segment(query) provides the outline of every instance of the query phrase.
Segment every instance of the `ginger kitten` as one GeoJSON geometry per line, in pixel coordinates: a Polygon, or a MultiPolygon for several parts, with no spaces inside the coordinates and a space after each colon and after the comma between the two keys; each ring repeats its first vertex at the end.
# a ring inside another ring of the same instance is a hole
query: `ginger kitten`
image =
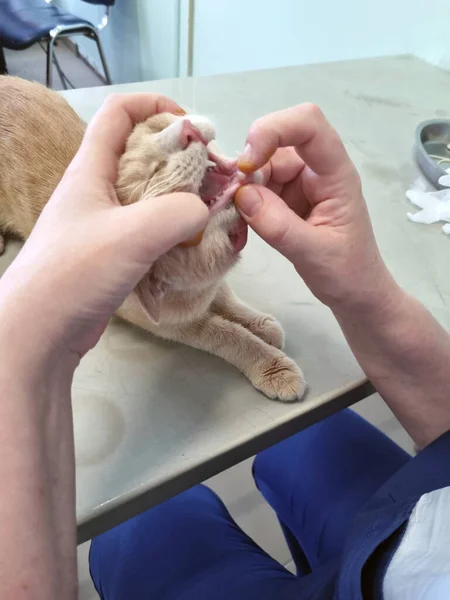
{"type": "MultiPolygon", "coordinates": [[[[116,190],[120,203],[126,204],[177,191],[186,191],[199,195],[209,207],[211,218],[199,245],[180,245],[159,258],[116,313],[119,317],[162,338],[186,344],[221,357],[238,368],[266,396],[288,402],[301,398],[305,389],[304,377],[298,366],[282,352],[284,332],[276,320],[245,305],[233,293],[224,277],[237,261],[247,239],[247,227],[232,202],[235,192],[247,179],[238,171],[236,161],[226,159],[213,151],[214,125],[206,118],[198,115],[180,116],[165,113],[151,117],[135,127],[128,140],[125,151],[120,160],[116,190]]],[[[80,145],[86,126],[61,95],[35,83],[8,76],[0,78],[0,253],[4,245],[4,235],[10,233],[26,239],[80,145]]]]}

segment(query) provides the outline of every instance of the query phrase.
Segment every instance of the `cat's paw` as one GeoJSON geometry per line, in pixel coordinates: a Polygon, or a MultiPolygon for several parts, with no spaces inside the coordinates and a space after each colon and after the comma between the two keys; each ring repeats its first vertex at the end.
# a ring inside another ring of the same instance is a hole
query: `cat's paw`
{"type": "Polygon", "coordinates": [[[248,329],[252,331],[252,333],[270,345],[281,350],[284,346],[285,338],[284,330],[276,319],[269,315],[262,315],[255,319],[249,324],[248,329]]]}
{"type": "Polygon", "coordinates": [[[293,402],[302,398],[306,390],[306,383],[302,372],[295,362],[282,353],[277,354],[255,364],[251,374],[250,378],[254,386],[268,397],[272,399],[277,399],[283,402],[293,402]]]}

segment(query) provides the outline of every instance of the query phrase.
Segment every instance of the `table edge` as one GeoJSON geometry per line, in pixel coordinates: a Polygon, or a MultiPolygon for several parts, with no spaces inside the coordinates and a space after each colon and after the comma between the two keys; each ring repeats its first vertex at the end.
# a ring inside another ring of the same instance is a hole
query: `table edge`
{"type": "Polygon", "coordinates": [[[288,416],[260,434],[249,436],[220,453],[181,470],[169,479],[161,479],[149,489],[138,488],[125,496],[119,496],[95,509],[93,514],[78,520],[77,527],[77,541],[79,545],[162,502],[198,484],[294,434],[335,413],[375,393],[373,386],[366,378],[362,378],[339,389],[338,394],[335,390],[316,399],[309,410],[292,417],[288,416]]]}

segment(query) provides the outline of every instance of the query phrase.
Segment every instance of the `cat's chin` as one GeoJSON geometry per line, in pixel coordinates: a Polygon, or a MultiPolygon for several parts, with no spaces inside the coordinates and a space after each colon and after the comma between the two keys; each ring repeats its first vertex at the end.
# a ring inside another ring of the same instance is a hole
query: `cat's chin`
{"type": "Polygon", "coordinates": [[[236,225],[233,229],[228,235],[232,246],[234,254],[239,254],[243,250],[247,243],[248,237],[248,226],[241,216],[238,221],[236,225]]]}

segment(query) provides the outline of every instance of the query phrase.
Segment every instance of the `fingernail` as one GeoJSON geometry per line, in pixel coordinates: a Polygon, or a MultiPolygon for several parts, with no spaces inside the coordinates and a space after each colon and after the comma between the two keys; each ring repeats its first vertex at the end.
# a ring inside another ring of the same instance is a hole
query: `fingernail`
{"type": "Polygon", "coordinates": [[[184,247],[191,247],[199,245],[202,240],[204,234],[204,230],[199,231],[194,237],[190,239],[180,243],[179,246],[184,247]]]}
{"type": "Polygon", "coordinates": [[[179,109],[173,113],[174,115],[181,116],[185,116],[187,114],[185,110],[181,108],[179,109]]]}
{"type": "Polygon", "coordinates": [[[246,174],[251,173],[256,170],[256,166],[253,161],[253,149],[250,143],[247,143],[244,149],[243,154],[239,157],[238,162],[238,166],[239,170],[246,174]]]}
{"type": "Polygon", "coordinates": [[[244,215],[248,217],[254,216],[260,208],[262,202],[262,198],[259,192],[254,188],[250,186],[242,186],[237,192],[235,196],[235,203],[239,211],[244,215]]]}

